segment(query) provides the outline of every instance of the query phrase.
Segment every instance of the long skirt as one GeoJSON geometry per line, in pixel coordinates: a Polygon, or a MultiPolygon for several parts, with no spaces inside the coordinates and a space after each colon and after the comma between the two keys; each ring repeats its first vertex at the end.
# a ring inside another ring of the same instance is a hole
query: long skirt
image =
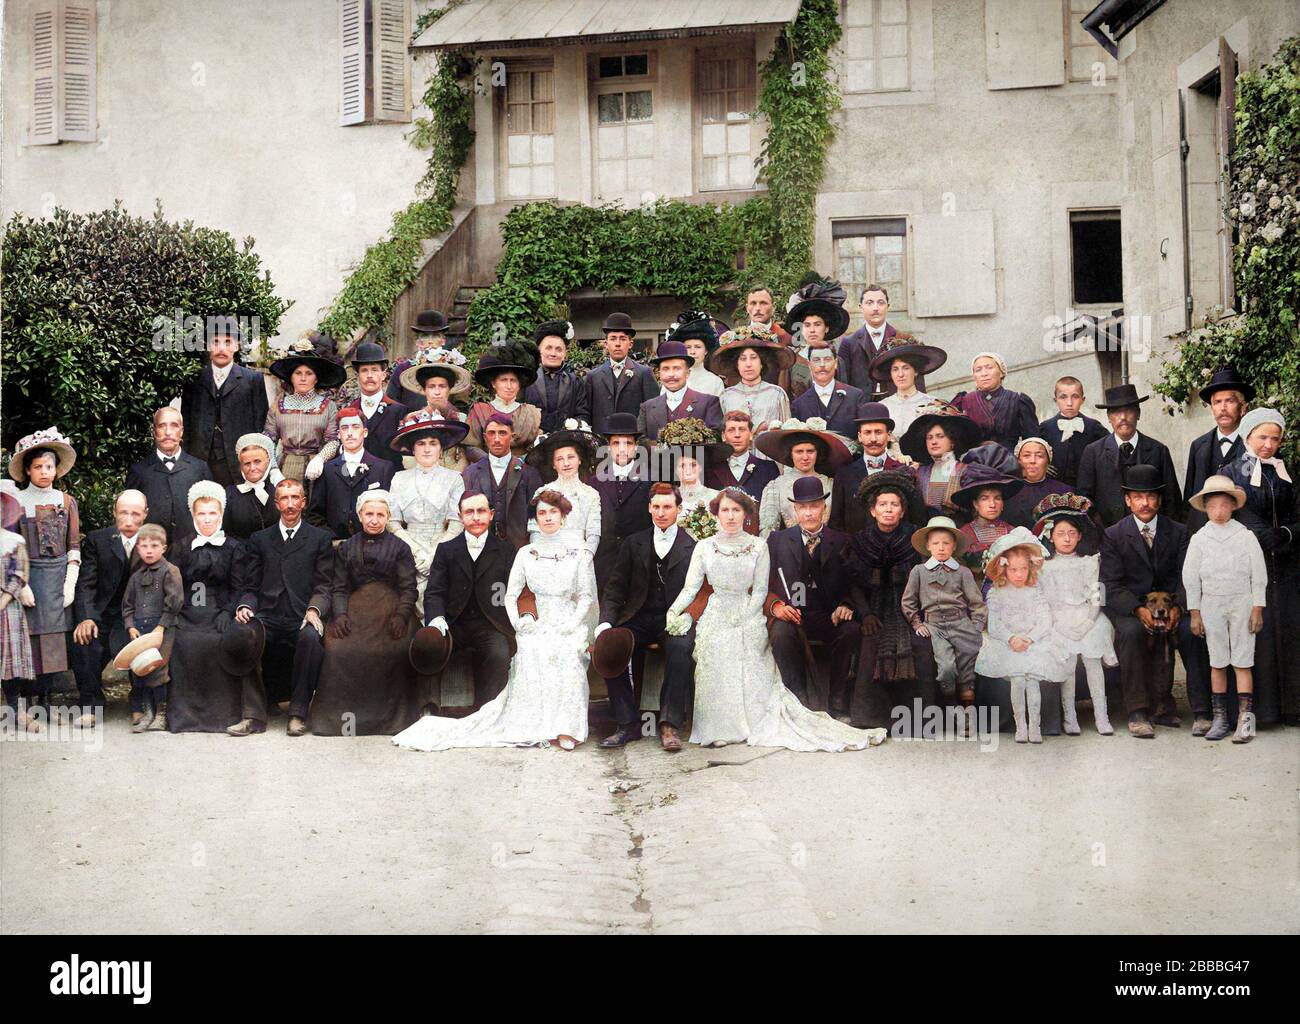
{"type": "Polygon", "coordinates": [[[7,681],[13,679],[35,679],[32,647],[24,610],[17,597],[13,597],[0,613],[0,679],[7,681]]]}
{"type": "Polygon", "coordinates": [[[212,627],[200,627],[181,622],[175,630],[171,660],[169,664],[171,681],[168,699],[168,727],[171,732],[222,732],[242,719],[242,696],[244,681],[242,677],[232,675],[223,669],[217,652],[223,634],[212,627]]]}
{"type": "Polygon", "coordinates": [[[30,558],[30,583],[37,605],[26,610],[35,672],[39,675],[62,672],[69,668],[67,653],[67,634],[71,629],[71,609],[64,607],[63,596],[68,560],[66,554],[51,558],[30,558]]]}
{"type": "Polygon", "coordinates": [[[415,624],[413,619],[402,639],[394,640],[387,633],[387,623],[399,600],[394,587],[378,582],[364,585],[351,594],[348,603],[350,635],[336,639],[326,634],[324,661],[310,713],[310,730],[316,736],[395,735],[418,719],[421,706],[419,679],[409,661],[409,647],[415,624]]]}
{"type": "Polygon", "coordinates": [[[1284,715],[1300,715],[1300,632],[1295,627],[1300,621],[1300,594],[1297,590],[1300,576],[1280,573],[1267,587],[1263,627],[1255,639],[1255,661],[1253,675],[1256,714],[1259,725],[1274,724],[1284,715]]]}

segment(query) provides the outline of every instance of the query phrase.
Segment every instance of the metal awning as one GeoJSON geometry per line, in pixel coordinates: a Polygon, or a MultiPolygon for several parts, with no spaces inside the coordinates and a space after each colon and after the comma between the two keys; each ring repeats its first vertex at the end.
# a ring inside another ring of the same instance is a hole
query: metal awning
{"type": "Polygon", "coordinates": [[[437,49],[493,45],[536,46],[704,35],[788,24],[797,16],[801,0],[554,0],[471,0],[450,10],[421,34],[412,45],[437,49]]]}

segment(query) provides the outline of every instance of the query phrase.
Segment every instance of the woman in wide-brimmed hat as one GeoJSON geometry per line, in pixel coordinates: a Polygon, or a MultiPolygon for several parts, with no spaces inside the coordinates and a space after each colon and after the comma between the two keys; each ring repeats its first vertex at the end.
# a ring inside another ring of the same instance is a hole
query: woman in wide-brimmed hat
{"type": "Polygon", "coordinates": [[[917,388],[916,379],[941,367],[946,362],[947,354],[941,349],[912,341],[889,343],[872,358],[868,366],[868,373],[880,391],[883,385],[891,385],[896,390],[879,400],[889,409],[895,424],[893,431],[896,437],[904,434],[923,408],[936,402],[935,398],[917,388]]]}
{"type": "Polygon", "coordinates": [[[425,409],[405,416],[391,443],[394,449],[413,458],[415,466],[395,473],[390,485],[390,517],[387,529],[409,544],[416,564],[418,600],[422,602],[431,564],[439,544],[458,535],[463,529],[459,515],[459,502],[465,488],[462,475],[440,464],[444,451],[458,444],[465,438],[468,428],[464,423],[444,419],[425,409]]]}
{"type": "Polygon", "coordinates": [[[334,341],[330,336],[314,332],[285,348],[272,350],[277,357],[271,365],[271,373],[281,381],[281,391],[268,411],[264,432],[276,445],[276,463],[285,477],[302,481],[315,481],[323,471],[325,463],[337,453],[337,405],[328,391],[343,383],[347,371],[334,352],[334,341]]]}
{"type": "Polygon", "coordinates": [[[719,376],[705,366],[708,355],[718,348],[719,341],[713,325],[713,318],[703,311],[688,311],[681,312],[675,322],[668,327],[665,336],[665,341],[678,341],[684,343],[688,355],[694,360],[687,378],[686,386],[698,392],[721,398],[727,383],[719,376]]]}
{"type": "MultiPolygon", "coordinates": [[[[542,477],[543,483],[530,498],[535,499],[542,491],[551,490],[563,495],[573,507],[565,516],[563,531],[594,556],[600,545],[602,526],[600,492],[583,481],[593,472],[601,441],[585,421],[570,419],[558,430],[539,436],[526,456],[526,460],[542,477]]],[[[537,535],[537,527],[535,521],[529,520],[530,539],[537,535]]]]}
{"type": "Polygon", "coordinates": [[[844,306],[846,295],[842,286],[836,281],[829,281],[817,277],[800,288],[794,297],[795,301],[788,310],[784,328],[793,335],[798,331],[803,346],[826,344],[842,335],[848,327],[850,317],[844,306]],[[805,323],[811,319],[817,323],[815,329],[810,330],[810,325],[805,323]]]}
{"type": "Polygon", "coordinates": [[[966,416],[952,406],[940,403],[925,410],[915,419],[899,441],[901,451],[918,464],[917,477],[918,488],[931,514],[941,514],[952,510],[951,495],[960,485],[964,468],[959,458],[980,440],[978,427],[966,416]]]}
{"type": "Polygon", "coordinates": [[[720,346],[706,357],[706,367],[729,383],[721,398],[723,413],[739,410],[749,413],[756,434],[770,424],[782,422],[789,417],[789,397],[783,388],[767,380],[792,367],[797,358],[793,350],[782,344],[770,330],[760,325],[750,324],[733,329],[722,336],[720,346]]]}
{"type": "Polygon", "coordinates": [[[9,476],[21,486],[16,493],[23,510],[21,525],[28,555],[29,583],[19,598],[25,609],[32,649],[35,684],[32,689],[32,706],[45,707],[56,674],[68,670],[67,634],[73,627],[71,611],[81,564],[79,511],[75,499],[54,484],[69,472],[76,460],[76,453],[67,437],[53,426],[19,439],[9,462],[9,476]]]}
{"type": "Polygon", "coordinates": [[[438,347],[418,351],[413,358],[410,365],[402,371],[400,379],[401,386],[408,391],[422,393],[425,397],[426,408],[436,409],[444,403],[459,400],[470,391],[472,384],[470,372],[465,368],[466,358],[457,350],[438,347]]]}
{"type": "MultiPolygon", "coordinates": [[[[826,429],[825,421],[815,418],[807,421],[791,419],[757,437],[755,441],[756,448],[774,461],[788,468],[764,489],[759,511],[760,536],[767,537],[772,531],[792,526],[797,522],[792,499],[794,482],[801,476],[816,476],[823,484],[826,491],[831,491],[834,471],[852,460],[852,452],[846,439],[826,429]]],[[[831,504],[829,497],[826,502],[824,522],[829,520],[831,504]]]]}
{"type": "Polygon", "coordinates": [[[1033,401],[1028,396],[1005,388],[1003,382],[1008,372],[1006,362],[1000,354],[993,352],[981,352],[972,359],[971,371],[976,387],[975,391],[961,392],[953,398],[953,405],[970,417],[980,430],[981,440],[995,441],[1011,451],[1021,438],[1038,434],[1038,421],[1033,401]]]}
{"type": "Polygon", "coordinates": [[[467,419],[469,431],[465,444],[474,452],[483,453],[482,431],[493,412],[510,415],[514,425],[513,452],[519,456],[525,455],[540,432],[542,412],[538,407],[520,400],[525,390],[536,381],[540,358],[536,343],[520,340],[489,347],[480,354],[474,374],[475,382],[493,392],[493,398],[486,402],[476,402],[470,408],[467,419]]]}

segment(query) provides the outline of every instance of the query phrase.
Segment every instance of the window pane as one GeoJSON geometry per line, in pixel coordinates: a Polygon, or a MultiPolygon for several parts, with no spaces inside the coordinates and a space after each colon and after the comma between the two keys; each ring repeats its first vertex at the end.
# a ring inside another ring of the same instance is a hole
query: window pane
{"type": "Polygon", "coordinates": [[[627,110],[627,121],[643,121],[652,119],[652,95],[650,91],[644,91],[630,92],[626,94],[627,110]]]}
{"type": "Polygon", "coordinates": [[[623,60],[621,56],[607,56],[599,58],[598,71],[599,77],[604,78],[621,76],[623,72],[623,60]]]}
{"type": "Polygon", "coordinates": [[[598,120],[600,124],[622,123],[623,119],[623,95],[619,93],[599,95],[598,100],[598,120]]]}
{"type": "Polygon", "coordinates": [[[883,256],[877,255],[875,262],[876,270],[875,278],[882,281],[893,281],[900,280],[902,275],[902,256],[883,256]]]}
{"type": "Polygon", "coordinates": [[[550,134],[554,129],[554,104],[550,102],[536,103],[532,105],[533,120],[532,125],[532,131],[550,134]]]}
{"type": "Polygon", "coordinates": [[[648,74],[648,54],[633,54],[625,56],[624,61],[624,74],[629,75],[644,75],[648,74]]]}
{"type": "Polygon", "coordinates": [[[724,98],[725,94],[720,92],[709,92],[702,95],[701,100],[702,118],[707,123],[716,123],[724,121],[726,117],[724,98]]]}
{"type": "Polygon", "coordinates": [[[509,102],[522,102],[530,99],[530,76],[528,72],[508,72],[507,77],[507,97],[509,102]]]}
{"type": "Polygon", "coordinates": [[[874,239],[874,247],[876,254],[885,255],[901,254],[903,251],[903,240],[902,236],[876,236],[874,239]]]}
{"type": "Polygon", "coordinates": [[[881,0],[880,7],[880,20],[883,25],[906,23],[908,15],[908,5],[907,0],[881,0]]]}
{"type": "Polygon", "coordinates": [[[530,106],[526,103],[523,104],[509,104],[507,108],[507,131],[511,134],[528,133],[531,129],[530,106]]]}
{"type": "Polygon", "coordinates": [[[532,76],[532,100],[553,100],[553,72],[549,70],[534,72],[532,76]]]}

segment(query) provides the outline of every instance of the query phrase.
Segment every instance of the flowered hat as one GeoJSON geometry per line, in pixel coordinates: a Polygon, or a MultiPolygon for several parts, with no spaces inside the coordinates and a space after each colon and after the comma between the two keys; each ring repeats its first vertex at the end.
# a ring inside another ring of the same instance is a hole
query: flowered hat
{"type": "Polygon", "coordinates": [[[76,462],[76,453],[69,439],[60,432],[57,427],[52,426],[24,437],[17,442],[9,463],[9,476],[18,483],[26,483],[27,475],[23,467],[23,456],[34,449],[45,448],[50,449],[56,456],[56,479],[65,476],[76,462]]]}
{"type": "Polygon", "coordinates": [[[539,324],[533,331],[532,340],[535,345],[539,345],[544,338],[553,336],[563,338],[566,343],[572,342],[575,335],[572,323],[567,320],[551,320],[539,324]]]}
{"type": "Polygon", "coordinates": [[[319,332],[309,332],[296,341],[285,345],[271,345],[269,349],[274,358],[270,368],[271,374],[291,386],[293,372],[300,366],[307,366],[314,371],[317,377],[316,388],[322,391],[338,387],[346,381],[346,369],[336,353],[335,341],[330,335],[319,332]]]}
{"type": "Polygon", "coordinates": [[[584,471],[590,471],[596,459],[601,441],[585,421],[568,417],[561,428],[538,436],[525,456],[526,462],[540,473],[544,482],[552,482],[557,476],[552,464],[552,456],[557,448],[569,446],[574,447],[579,455],[584,471]]]}
{"type": "Polygon", "coordinates": [[[462,442],[467,435],[469,428],[467,423],[446,419],[436,413],[426,409],[413,412],[403,418],[390,443],[390,449],[408,455],[412,454],[415,442],[421,438],[434,437],[439,441],[444,450],[462,442]]]}
{"type": "Polygon", "coordinates": [[[430,377],[442,377],[449,382],[451,396],[461,395],[469,391],[472,381],[469,371],[465,369],[466,357],[457,349],[439,347],[418,351],[413,355],[410,366],[403,370],[398,379],[402,387],[412,391],[421,392],[430,377]]]}
{"type": "Polygon", "coordinates": [[[747,348],[753,348],[763,361],[765,376],[771,372],[787,369],[797,361],[796,352],[782,343],[770,328],[759,324],[746,324],[725,332],[720,339],[720,346],[709,353],[705,361],[706,368],[724,378],[737,378],[736,362],[741,352],[747,348]]]}
{"type": "Polygon", "coordinates": [[[1044,497],[1034,508],[1031,514],[1034,520],[1032,531],[1046,547],[1054,551],[1051,539],[1055,526],[1066,519],[1072,522],[1091,543],[1100,543],[1100,532],[1091,516],[1093,502],[1085,496],[1072,493],[1051,494],[1044,497]]]}
{"type": "Polygon", "coordinates": [[[785,421],[780,427],[764,431],[757,436],[754,443],[756,448],[773,460],[787,466],[792,465],[790,452],[793,446],[800,443],[813,443],[819,450],[815,471],[831,476],[835,470],[851,461],[853,457],[849,441],[840,435],[828,430],[824,419],[814,417],[804,421],[794,418],[785,421]]]}

